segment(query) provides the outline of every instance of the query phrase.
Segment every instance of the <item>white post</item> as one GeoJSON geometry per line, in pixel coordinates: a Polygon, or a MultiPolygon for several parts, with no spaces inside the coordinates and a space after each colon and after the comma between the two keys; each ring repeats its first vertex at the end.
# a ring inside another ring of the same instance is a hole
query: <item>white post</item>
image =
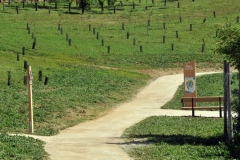
{"type": "Polygon", "coordinates": [[[28,66],[27,70],[28,74],[28,103],[29,119],[29,131],[30,133],[34,133],[33,118],[33,109],[32,94],[32,82],[33,78],[31,68],[31,66],[28,66]]]}

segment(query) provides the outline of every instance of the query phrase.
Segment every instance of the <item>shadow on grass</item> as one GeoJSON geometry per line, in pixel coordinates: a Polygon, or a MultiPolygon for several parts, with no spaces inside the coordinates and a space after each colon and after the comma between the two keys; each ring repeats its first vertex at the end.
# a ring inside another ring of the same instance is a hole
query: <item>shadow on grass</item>
{"type": "Polygon", "coordinates": [[[150,134],[146,135],[131,135],[125,138],[133,138],[134,140],[128,142],[122,143],[125,144],[140,144],[138,145],[145,144],[155,144],[164,142],[172,145],[182,145],[186,144],[193,145],[204,145],[208,146],[215,145],[219,145],[219,142],[223,142],[224,140],[222,135],[218,135],[210,137],[204,138],[204,137],[188,135],[184,135],[180,134],[176,135],[163,135],[165,134],[159,135],[150,134]]]}

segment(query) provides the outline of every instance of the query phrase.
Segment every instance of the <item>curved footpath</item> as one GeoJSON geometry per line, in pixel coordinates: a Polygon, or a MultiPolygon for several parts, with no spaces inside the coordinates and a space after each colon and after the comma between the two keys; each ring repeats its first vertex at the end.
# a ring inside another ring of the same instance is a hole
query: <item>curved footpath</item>
{"type": "MultiPolygon", "coordinates": [[[[29,135],[30,136],[42,140],[46,142],[45,149],[50,155],[51,160],[105,160],[109,159],[114,160],[127,160],[132,159],[123,151],[122,147],[124,143],[124,139],[120,137],[125,129],[142,120],[150,116],[156,115],[179,116],[191,116],[191,111],[177,110],[164,110],[159,108],[162,106],[172,98],[177,89],[183,82],[183,74],[179,74],[175,75],[171,75],[159,77],[159,78],[152,82],[137,94],[131,101],[121,104],[104,116],[94,120],[82,123],[73,127],[68,128],[60,132],[58,135],[49,137],[29,135]]],[[[219,117],[219,111],[196,111],[195,114],[196,116],[219,117]]]]}

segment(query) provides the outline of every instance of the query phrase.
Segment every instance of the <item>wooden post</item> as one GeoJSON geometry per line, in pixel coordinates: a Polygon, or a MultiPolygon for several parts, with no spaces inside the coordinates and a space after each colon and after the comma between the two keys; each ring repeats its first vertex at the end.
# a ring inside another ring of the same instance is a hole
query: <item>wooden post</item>
{"type": "Polygon", "coordinates": [[[36,41],[34,40],[32,45],[32,49],[35,49],[36,43],[36,41]]]}
{"type": "Polygon", "coordinates": [[[24,60],[24,69],[26,70],[28,66],[27,62],[28,61],[24,60]]]}
{"type": "Polygon", "coordinates": [[[127,39],[129,39],[129,35],[130,35],[128,31],[127,33],[127,39]]]}
{"type": "Polygon", "coordinates": [[[90,23],[88,29],[89,27],[89,31],[91,31],[91,25],[90,23]]]}
{"type": "Polygon", "coordinates": [[[178,38],[178,31],[176,31],[176,38],[178,38]]]}
{"type": "Polygon", "coordinates": [[[192,24],[190,24],[190,31],[192,31],[192,24]]]}
{"type": "MultiPolygon", "coordinates": [[[[190,61],[192,62],[189,62],[185,64],[184,65],[184,69],[183,67],[184,71],[184,97],[196,97],[197,94],[196,89],[196,78],[195,69],[196,71],[195,66],[195,61],[190,61]]],[[[196,106],[196,102],[192,103],[193,102],[185,102],[185,107],[194,107],[196,106]]]]}
{"type": "Polygon", "coordinates": [[[25,47],[22,47],[22,54],[25,55],[25,47]]]}
{"type": "Polygon", "coordinates": [[[18,52],[17,55],[17,61],[20,61],[20,56],[18,52]]]}
{"type": "Polygon", "coordinates": [[[11,75],[9,70],[8,72],[8,86],[12,85],[11,84],[11,75]]]}
{"type": "Polygon", "coordinates": [[[202,52],[206,51],[205,50],[205,44],[202,44],[202,52]]]}
{"type": "Polygon", "coordinates": [[[123,22],[122,24],[122,30],[124,30],[125,29],[124,24],[123,22]]]}
{"type": "Polygon", "coordinates": [[[24,85],[27,85],[27,76],[25,74],[23,81],[24,85]]]}
{"type": "Polygon", "coordinates": [[[28,28],[28,34],[30,34],[30,32],[31,28],[29,26],[28,28]]]}
{"type": "Polygon", "coordinates": [[[102,40],[101,43],[102,41],[102,46],[104,46],[104,39],[102,39],[102,40]]]}
{"type": "Polygon", "coordinates": [[[39,81],[42,81],[42,71],[40,69],[38,76],[39,74],[39,81]]]}
{"type": "Polygon", "coordinates": [[[140,48],[140,52],[143,52],[142,47],[141,45],[140,48]]]}
{"type": "Polygon", "coordinates": [[[68,41],[69,40],[68,35],[67,33],[66,35],[66,41],[68,41]]]}
{"type": "Polygon", "coordinates": [[[96,39],[99,39],[99,32],[97,32],[96,37],[96,39]]]}
{"type": "Polygon", "coordinates": [[[47,77],[45,77],[44,85],[47,85],[48,83],[49,78],[47,77]]]}
{"type": "Polygon", "coordinates": [[[60,30],[62,36],[63,33],[63,28],[61,26],[60,30]]]}
{"type": "Polygon", "coordinates": [[[28,76],[28,103],[29,119],[29,131],[30,133],[34,133],[33,118],[33,109],[32,94],[32,82],[33,78],[31,68],[31,66],[28,66],[27,70],[28,76]]]}
{"type": "Polygon", "coordinates": [[[174,48],[174,44],[171,44],[171,49],[173,52],[174,48]]]}

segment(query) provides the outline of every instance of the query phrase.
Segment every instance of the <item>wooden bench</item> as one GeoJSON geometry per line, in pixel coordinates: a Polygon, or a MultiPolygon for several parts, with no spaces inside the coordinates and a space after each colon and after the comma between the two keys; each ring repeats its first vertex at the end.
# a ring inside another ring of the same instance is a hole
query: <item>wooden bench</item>
{"type": "Polygon", "coordinates": [[[194,110],[198,110],[213,109],[219,109],[219,113],[221,118],[222,116],[222,109],[223,109],[225,108],[221,106],[221,102],[225,101],[224,100],[224,97],[218,96],[220,97],[183,97],[182,96],[181,101],[183,105],[183,107],[181,107],[181,109],[186,110],[192,110],[192,116],[195,116],[194,110]],[[197,102],[219,102],[219,106],[215,106],[201,107],[194,107],[194,103],[197,102]],[[184,104],[186,102],[191,102],[192,106],[190,107],[185,107],[184,104]]]}

